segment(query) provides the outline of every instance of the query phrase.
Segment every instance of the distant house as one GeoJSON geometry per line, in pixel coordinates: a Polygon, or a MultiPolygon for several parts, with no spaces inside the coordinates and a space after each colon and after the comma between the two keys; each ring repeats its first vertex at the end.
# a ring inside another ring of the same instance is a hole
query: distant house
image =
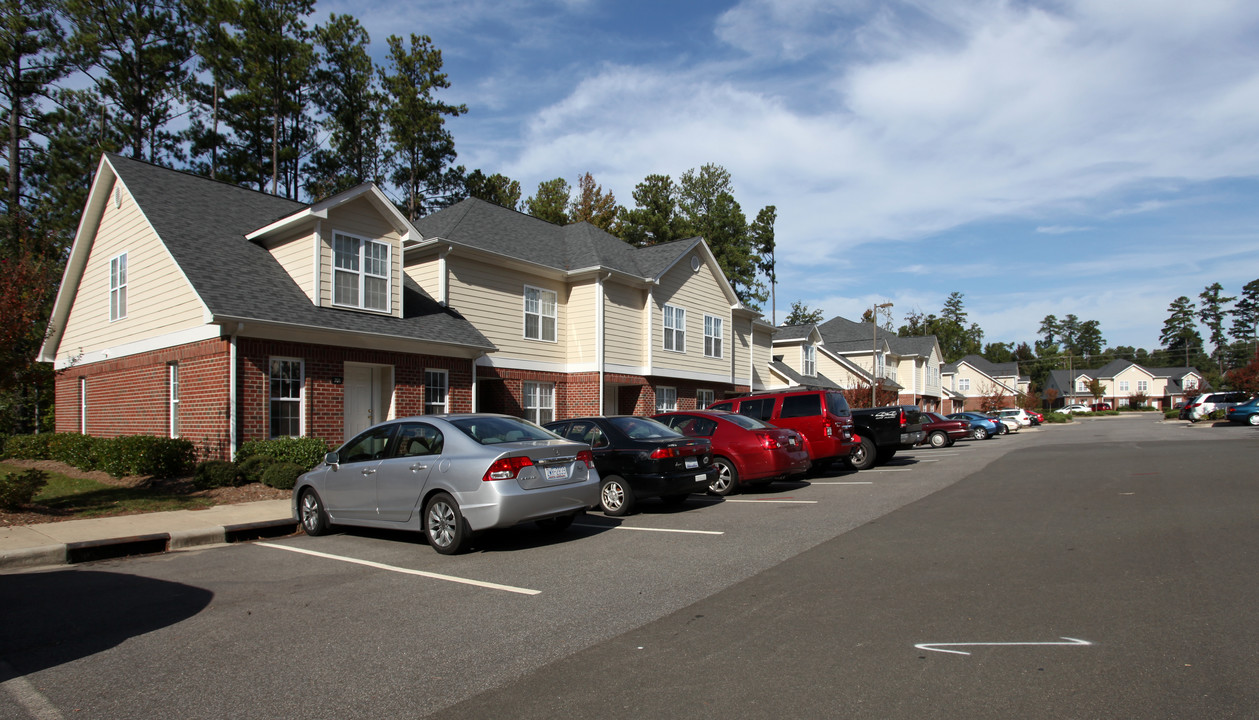
{"type": "Polygon", "coordinates": [[[384,419],[409,415],[480,410],[514,414],[540,422],[580,414],[640,413],[703,406],[728,395],[769,386],[773,328],[739,300],[704,241],[698,238],[638,249],[586,223],[561,227],[472,198],[411,224],[372,183],[314,204],[301,203],[110,154],[101,159],[70,255],[40,358],[57,366],[57,429],[101,436],[152,434],[184,437],[196,442],[203,457],[230,457],[243,441],[307,434],[337,443],[384,419]]]}
{"type": "Polygon", "coordinates": [[[1131,405],[1134,396],[1144,396],[1148,405],[1161,409],[1173,408],[1187,396],[1205,388],[1203,376],[1195,369],[1186,367],[1148,368],[1129,360],[1117,359],[1100,368],[1094,369],[1053,370],[1048,376],[1042,397],[1048,398],[1050,389],[1054,390],[1054,404],[1057,408],[1070,403],[1090,404],[1096,401],[1108,402],[1115,408],[1131,405]],[[1101,383],[1102,397],[1098,401],[1088,388],[1093,379],[1101,383]]]}
{"type": "Polygon", "coordinates": [[[942,383],[942,354],[936,336],[900,337],[895,333],[879,329],[877,333],[872,323],[854,322],[841,317],[836,317],[817,326],[828,353],[858,367],[868,375],[878,378],[886,387],[898,391],[898,403],[917,405],[926,410],[947,411],[942,383]]]}
{"type": "Polygon", "coordinates": [[[1017,362],[993,363],[978,355],[967,355],[956,362],[945,365],[942,372],[944,385],[956,395],[954,401],[967,411],[981,410],[986,404],[993,403],[997,407],[1016,407],[1018,398],[1030,389],[1030,378],[1020,374],[1017,362]]]}

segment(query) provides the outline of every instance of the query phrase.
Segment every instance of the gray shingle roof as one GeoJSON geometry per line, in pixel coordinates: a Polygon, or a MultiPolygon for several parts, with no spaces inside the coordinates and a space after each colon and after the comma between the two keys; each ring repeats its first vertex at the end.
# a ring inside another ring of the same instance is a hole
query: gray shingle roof
{"type": "Polygon", "coordinates": [[[843,389],[841,386],[820,373],[814,377],[806,377],[800,374],[784,363],[776,360],[771,362],[771,367],[782,376],[786,378],[797,385],[821,387],[833,389],[843,389]]]}
{"type": "Polygon", "coordinates": [[[697,245],[701,239],[694,238],[643,248],[637,248],[586,222],[560,226],[475,198],[468,198],[448,208],[420,219],[413,224],[424,238],[438,238],[555,269],[567,271],[593,267],[601,267],[652,280],[697,245]]]}
{"type": "MultiPolygon", "coordinates": [[[[858,352],[871,349],[875,339],[873,324],[866,322],[854,322],[838,316],[817,326],[826,346],[834,352],[858,352]]],[[[917,355],[922,356],[929,356],[936,343],[936,336],[901,337],[895,333],[879,328],[878,339],[880,343],[886,342],[891,352],[901,356],[917,355]]]]}
{"type": "Polygon", "coordinates": [[[945,365],[943,372],[948,373],[956,372],[959,365],[964,362],[990,377],[1015,377],[1019,375],[1017,362],[1003,363],[993,363],[978,355],[967,355],[958,361],[945,365]]]}
{"type": "Polygon", "coordinates": [[[308,207],[304,204],[214,180],[109,154],[107,159],[213,316],[220,318],[280,323],[323,329],[390,336],[492,350],[493,344],[457,312],[439,305],[413,282],[403,281],[403,318],[317,307],[264,247],[245,238],[246,234],[308,207]]]}
{"type": "Polygon", "coordinates": [[[779,326],[773,338],[774,342],[783,341],[807,340],[816,326],[812,324],[805,324],[801,325],[787,325],[779,326]]]}

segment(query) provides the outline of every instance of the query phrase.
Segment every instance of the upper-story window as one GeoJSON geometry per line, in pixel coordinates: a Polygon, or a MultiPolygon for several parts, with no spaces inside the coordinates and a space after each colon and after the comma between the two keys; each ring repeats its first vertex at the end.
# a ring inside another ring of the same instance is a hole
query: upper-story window
{"type": "Polygon", "coordinates": [[[553,342],[557,341],[557,292],[529,286],[525,286],[524,293],[524,334],[525,338],[553,342]]]}
{"type": "Polygon", "coordinates": [[[1139,392],[1147,392],[1149,388],[1148,381],[1144,380],[1137,380],[1137,388],[1139,392]]]}
{"type": "Polygon", "coordinates": [[[1087,392],[1087,382],[1083,379],[1078,379],[1076,384],[1076,388],[1077,392],[1087,392]]]}
{"type": "Polygon", "coordinates": [[[335,305],[387,312],[390,308],[390,246],[385,243],[335,232],[334,236],[333,301],[335,305]]]}
{"type": "Polygon", "coordinates": [[[957,382],[958,382],[958,391],[970,391],[970,378],[959,378],[957,382]]]}
{"type": "Polygon", "coordinates": [[[1129,392],[1129,381],[1123,380],[1118,383],[1119,387],[1119,391],[1124,392],[1129,392]]]}
{"type": "Polygon", "coordinates": [[[1183,382],[1183,386],[1185,390],[1191,390],[1196,389],[1197,385],[1197,381],[1193,378],[1186,378],[1183,382]]]}
{"type": "Polygon", "coordinates": [[[663,325],[664,329],[663,346],[665,350],[685,352],[685,309],[665,304],[663,311],[663,325]]]}
{"type": "Polygon", "coordinates": [[[128,273],[127,253],[125,252],[111,259],[110,266],[110,321],[126,318],[127,314],[127,295],[128,273]]]}
{"type": "Polygon", "coordinates": [[[802,348],[802,374],[811,377],[816,376],[816,348],[812,345],[804,345],[802,348]]]}
{"type": "Polygon", "coordinates": [[[704,315],[704,354],[708,357],[719,358],[723,357],[723,346],[724,326],[723,319],[714,316],[704,315]]]}

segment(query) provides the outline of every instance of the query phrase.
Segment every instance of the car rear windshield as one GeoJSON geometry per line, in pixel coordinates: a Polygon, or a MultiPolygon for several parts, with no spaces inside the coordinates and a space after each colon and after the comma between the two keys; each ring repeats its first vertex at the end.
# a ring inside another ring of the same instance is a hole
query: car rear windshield
{"type": "Polygon", "coordinates": [[[522,419],[507,417],[479,417],[454,419],[449,421],[470,438],[484,445],[490,445],[508,442],[548,440],[561,439],[557,435],[522,419]]]}
{"type": "Polygon", "coordinates": [[[770,429],[774,427],[758,419],[738,414],[721,415],[722,418],[743,428],[751,430],[770,429]]]}
{"type": "Polygon", "coordinates": [[[850,407],[843,395],[836,392],[828,392],[826,395],[827,409],[830,414],[840,417],[847,417],[851,416],[851,412],[850,407]]]}
{"type": "Polygon", "coordinates": [[[653,419],[636,417],[615,417],[607,419],[610,424],[631,439],[649,439],[683,437],[680,433],[653,419]]]}

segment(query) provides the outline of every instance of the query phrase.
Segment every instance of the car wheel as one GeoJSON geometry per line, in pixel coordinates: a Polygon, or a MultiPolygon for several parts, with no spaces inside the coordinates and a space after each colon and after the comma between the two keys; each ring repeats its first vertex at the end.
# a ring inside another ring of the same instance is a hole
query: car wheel
{"type": "Polygon", "coordinates": [[[928,438],[930,445],[934,448],[941,448],[949,446],[949,439],[946,433],[939,431],[934,431],[928,438]]]}
{"type": "Polygon", "coordinates": [[[718,477],[709,485],[708,489],[711,494],[719,496],[727,496],[736,492],[738,488],[738,472],[731,461],[723,457],[717,457],[712,461],[718,470],[718,477]]]}
{"type": "Polygon", "coordinates": [[[989,437],[989,433],[985,428],[977,426],[977,427],[972,428],[971,435],[974,440],[984,440],[989,437]]]}
{"type": "Polygon", "coordinates": [[[632,489],[619,476],[610,476],[602,480],[600,496],[600,502],[603,512],[610,516],[623,516],[628,514],[633,507],[635,500],[632,489]]]}
{"type": "Polygon", "coordinates": [[[554,533],[564,531],[570,527],[579,513],[572,513],[572,514],[549,518],[536,521],[537,526],[541,529],[549,533],[554,533]]]}
{"type": "Polygon", "coordinates": [[[859,471],[871,468],[875,463],[877,456],[877,451],[873,442],[868,438],[862,437],[859,443],[852,453],[849,457],[849,463],[852,468],[859,471]]]}
{"type": "Polygon", "coordinates": [[[330,528],[330,524],[320,498],[314,490],[308,488],[302,492],[299,502],[299,510],[301,522],[304,532],[310,536],[319,536],[327,534],[330,528]]]}
{"type": "Polygon", "coordinates": [[[1003,422],[998,424],[997,433],[999,435],[1003,435],[1008,433],[1008,429],[1003,422]]]}
{"type": "Polygon", "coordinates": [[[442,492],[434,495],[426,505],[424,513],[424,531],[431,547],[440,554],[452,555],[461,551],[466,543],[469,534],[457,503],[449,494],[442,492]]]}
{"type": "Polygon", "coordinates": [[[1249,415],[1247,421],[1249,425],[1255,426],[1259,426],[1259,413],[1249,415]]]}
{"type": "Polygon", "coordinates": [[[667,506],[674,507],[681,505],[691,496],[689,494],[678,494],[661,496],[660,500],[667,506]]]}

